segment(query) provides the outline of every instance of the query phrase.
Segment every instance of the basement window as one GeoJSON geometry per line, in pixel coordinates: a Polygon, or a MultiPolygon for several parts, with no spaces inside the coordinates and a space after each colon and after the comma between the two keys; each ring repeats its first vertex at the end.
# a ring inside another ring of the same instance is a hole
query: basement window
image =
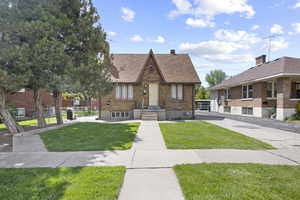
{"type": "Polygon", "coordinates": [[[245,115],[253,115],[253,108],[251,107],[242,107],[242,114],[245,115]]]}
{"type": "Polygon", "coordinates": [[[229,106],[225,106],[224,108],[224,112],[229,113],[231,113],[231,107],[229,106]]]}
{"type": "Polygon", "coordinates": [[[111,112],[111,115],[112,119],[125,119],[129,118],[129,112],[111,112]]]}

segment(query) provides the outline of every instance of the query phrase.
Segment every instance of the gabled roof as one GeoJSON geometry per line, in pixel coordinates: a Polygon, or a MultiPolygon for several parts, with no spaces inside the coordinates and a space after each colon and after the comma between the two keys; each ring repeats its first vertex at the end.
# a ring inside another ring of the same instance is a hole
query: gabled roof
{"type": "Polygon", "coordinates": [[[209,89],[211,90],[215,90],[227,88],[258,81],[265,80],[277,77],[288,76],[299,75],[300,77],[300,59],[298,58],[287,57],[283,57],[273,61],[262,64],[251,68],[227,80],[226,80],[219,84],[209,89]]]}
{"type": "Polygon", "coordinates": [[[153,54],[151,50],[149,54],[113,54],[113,62],[114,66],[118,69],[118,73],[119,77],[112,77],[113,82],[134,83],[139,81],[139,76],[144,68],[145,65],[149,57],[152,56],[157,64],[160,72],[164,81],[168,83],[200,83],[200,81],[196,71],[188,54],[153,54]]]}

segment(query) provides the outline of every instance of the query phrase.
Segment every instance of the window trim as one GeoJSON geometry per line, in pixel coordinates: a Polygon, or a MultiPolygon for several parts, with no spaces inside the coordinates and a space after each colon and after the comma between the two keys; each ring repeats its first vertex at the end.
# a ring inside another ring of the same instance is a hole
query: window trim
{"type": "Polygon", "coordinates": [[[242,115],[253,116],[254,114],[254,108],[252,107],[242,107],[242,112],[241,113],[242,115]],[[243,113],[243,111],[245,108],[247,112],[245,113],[247,114],[243,113]],[[251,114],[249,114],[249,110],[251,110],[251,114]]]}
{"type": "MultiPolygon", "coordinates": [[[[300,82],[299,81],[295,81],[295,88],[296,96],[297,94],[297,89],[298,91],[297,86],[298,84],[300,88],[300,82]]],[[[295,99],[300,99],[300,95],[299,98],[297,95],[296,97],[295,95],[295,99]]],[[[299,90],[300,90],[300,89],[299,88],[299,90]]]]}
{"type": "Polygon", "coordinates": [[[130,117],[129,111],[111,111],[111,118],[114,119],[129,119],[130,117]]]}
{"type": "Polygon", "coordinates": [[[129,100],[133,100],[134,98],[134,88],[133,84],[121,83],[123,84],[117,84],[115,88],[115,99],[118,100],[124,101],[129,100]]]}
{"type": "Polygon", "coordinates": [[[19,118],[26,117],[26,108],[22,107],[18,107],[17,109],[16,107],[16,117],[19,118]],[[21,111],[22,110],[23,115],[19,115],[19,111],[21,111]]]}
{"type": "Polygon", "coordinates": [[[184,84],[178,84],[174,83],[176,84],[171,84],[171,99],[174,100],[180,101],[184,101],[184,84]],[[177,86],[181,85],[182,86],[181,93],[182,94],[180,99],[179,97],[178,94],[179,93],[178,90],[179,87],[177,86]],[[173,86],[175,86],[175,94],[176,98],[173,97],[173,86]]]}
{"type": "Polygon", "coordinates": [[[277,97],[277,88],[276,89],[276,97],[275,94],[275,83],[277,87],[277,85],[277,81],[275,80],[271,80],[273,81],[268,81],[267,84],[272,83],[271,93],[271,97],[269,96],[268,95],[268,85],[267,88],[267,99],[276,99],[277,97]]]}
{"type": "Polygon", "coordinates": [[[224,90],[225,92],[224,96],[226,100],[230,100],[231,98],[230,92],[230,88],[227,88],[224,90]]]}
{"type": "Polygon", "coordinates": [[[245,100],[252,100],[253,98],[254,93],[254,89],[253,84],[249,84],[245,85],[242,85],[242,98],[240,99],[245,100]],[[249,86],[252,86],[252,97],[249,97],[249,86]],[[246,97],[244,97],[244,88],[245,86],[247,90],[246,91],[246,97]]]}

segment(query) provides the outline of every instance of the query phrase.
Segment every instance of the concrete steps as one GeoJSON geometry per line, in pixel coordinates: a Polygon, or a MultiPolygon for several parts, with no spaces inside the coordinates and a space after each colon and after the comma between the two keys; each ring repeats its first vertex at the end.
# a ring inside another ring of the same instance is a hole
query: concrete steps
{"type": "Polygon", "coordinates": [[[145,111],[147,112],[142,112],[141,117],[142,115],[141,119],[144,120],[152,120],[157,121],[158,119],[158,113],[157,112],[145,111]]]}

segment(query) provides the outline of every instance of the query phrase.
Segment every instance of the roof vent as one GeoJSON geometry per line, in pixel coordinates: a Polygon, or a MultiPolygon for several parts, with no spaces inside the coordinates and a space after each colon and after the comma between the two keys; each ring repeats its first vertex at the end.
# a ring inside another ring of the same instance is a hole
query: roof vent
{"type": "Polygon", "coordinates": [[[175,49],[171,49],[170,52],[170,54],[175,55],[176,53],[175,49]]]}
{"type": "Polygon", "coordinates": [[[256,57],[256,65],[260,65],[266,63],[266,55],[262,55],[258,57],[256,57]]]}

